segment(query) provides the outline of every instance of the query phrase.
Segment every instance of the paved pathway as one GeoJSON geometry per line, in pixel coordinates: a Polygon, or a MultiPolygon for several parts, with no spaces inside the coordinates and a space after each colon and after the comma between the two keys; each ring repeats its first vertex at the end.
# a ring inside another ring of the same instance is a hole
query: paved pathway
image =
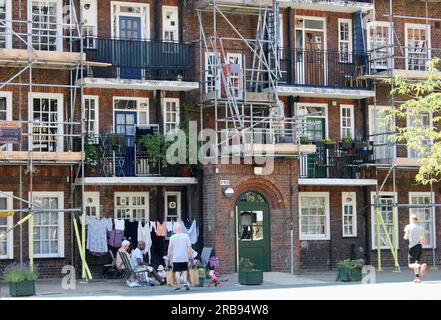
{"type": "MultiPolygon", "coordinates": [[[[223,276],[222,288],[206,287],[201,288],[197,287],[188,292],[183,291],[178,293],[173,292],[172,288],[164,286],[129,288],[123,284],[121,280],[94,280],[86,284],[82,284],[77,281],[75,290],[64,290],[61,285],[61,280],[41,280],[37,282],[37,295],[31,299],[154,299],[210,300],[215,299],[259,299],[263,300],[270,299],[441,299],[441,271],[432,269],[421,284],[415,284],[410,281],[413,273],[409,270],[404,270],[400,273],[386,272],[376,273],[376,284],[346,283],[335,281],[335,272],[324,272],[304,273],[300,275],[291,275],[277,272],[265,273],[264,278],[264,284],[260,286],[243,286],[237,283],[237,275],[223,276]]],[[[0,287],[0,299],[9,298],[7,283],[1,282],[0,287]]]]}

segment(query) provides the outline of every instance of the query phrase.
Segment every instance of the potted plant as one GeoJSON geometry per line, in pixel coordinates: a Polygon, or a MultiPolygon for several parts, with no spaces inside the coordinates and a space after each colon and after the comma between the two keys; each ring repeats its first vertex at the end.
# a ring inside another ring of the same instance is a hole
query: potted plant
{"type": "Polygon", "coordinates": [[[239,267],[239,283],[243,285],[259,285],[263,283],[263,272],[262,270],[254,269],[254,263],[251,262],[250,259],[241,258],[240,260],[239,267]]]}
{"type": "Polygon", "coordinates": [[[353,147],[353,140],[351,136],[346,136],[342,138],[341,146],[342,150],[343,150],[347,151],[352,149],[353,147]]]}
{"type": "Polygon", "coordinates": [[[323,144],[324,143],[326,149],[332,149],[335,145],[335,141],[328,137],[323,140],[323,144]]]}
{"type": "Polygon", "coordinates": [[[337,281],[361,281],[362,279],[362,270],[364,263],[365,262],[361,259],[357,260],[353,260],[347,259],[348,260],[339,261],[337,265],[337,281]]]}
{"type": "Polygon", "coordinates": [[[165,162],[166,158],[166,151],[167,146],[166,141],[164,136],[158,132],[154,132],[156,133],[146,135],[140,138],[140,142],[146,149],[148,154],[149,164],[152,168],[156,171],[161,163],[165,162]]]}
{"type": "Polygon", "coordinates": [[[309,137],[307,136],[301,136],[300,139],[300,143],[303,144],[309,144],[309,137]]]}
{"type": "Polygon", "coordinates": [[[199,279],[199,287],[204,287],[206,278],[206,270],[203,268],[198,268],[197,271],[199,279]]]}
{"type": "Polygon", "coordinates": [[[9,268],[4,274],[4,278],[9,284],[9,288],[10,296],[12,297],[31,296],[35,294],[35,281],[37,280],[38,276],[37,272],[28,268],[24,267],[14,267],[9,268]]]}
{"type": "Polygon", "coordinates": [[[87,171],[92,173],[95,172],[97,164],[97,158],[98,158],[96,149],[94,145],[90,143],[90,140],[86,138],[84,144],[84,164],[86,168],[87,171]]]}

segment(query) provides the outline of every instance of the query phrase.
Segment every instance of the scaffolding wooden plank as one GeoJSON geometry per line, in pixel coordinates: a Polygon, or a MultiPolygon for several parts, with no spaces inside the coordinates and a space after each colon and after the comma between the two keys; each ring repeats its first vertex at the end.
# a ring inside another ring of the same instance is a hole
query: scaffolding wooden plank
{"type": "Polygon", "coordinates": [[[400,157],[396,157],[398,158],[395,158],[395,162],[398,167],[419,167],[418,160],[417,158],[400,157]]]}
{"type": "MultiPolygon", "coordinates": [[[[43,63],[74,64],[79,62],[82,57],[84,61],[86,57],[84,53],[83,54],[76,52],[63,52],[51,51],[33,50],[32,53],[32,59],[37,61],[37,63],[43,63]]],[[[29,62],[29,51],[26,49],[0,49],[0,60],[10,60],[15,61],[18,63],[24,63],[29,62]]]]}
{"type": "Polygon", "coordinates": [[[316,152],[316,145],[301,145],[290,143],[278,143],[274,144],[244,144],[244,151],[247,153],[251,152],[256,154],[260,153],[261,154],[267,155],[272,153],[278,155],[290,155],[302,153],[312,153],[316,152]]]}
{"type": "MultiPolygon", "coordinates": [[[[32,157],[34,161],[82,161],[82,152],[32,152],[32,157]]],[[[30,155],[28,151],[0,151],[0,160],[18,161],[29,160],[30,155]]]]}

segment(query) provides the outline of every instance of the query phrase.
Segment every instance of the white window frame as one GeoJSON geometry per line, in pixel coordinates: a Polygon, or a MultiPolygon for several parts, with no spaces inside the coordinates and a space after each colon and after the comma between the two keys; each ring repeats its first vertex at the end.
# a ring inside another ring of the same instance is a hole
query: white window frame
{"type": "MultiPolygon", "coordinates": [[[[376,123],[377,122],[375,118],[379,118],[375,115],[379,111],[384,110],[383,112],[388,109],[392,110],[392,106],[379,106],[369,105],[369,127],[370,141],[375,143],[382,144],[387,142],[388,136],[384,139],[386,141],[379,141],[380,138],[383,139],[384,135],[374,135],[380,133],[384,133],[388,130],[382,126],[376,123]]],[[[392,158],[395,154],[395,150],[396,146],[394,145],[384,145],[382,146],[378,146],[374,148],[375,158],[378,159],[388,159],[392,158]],[[381,151],[381,157],[378,155],[381,151]]],[[[393,131],[395,127],[395,123],[393,122],[391,131],[393,131]]]]}
{"type": "MultiPolygon", "coordinates": [[[[411,128],[411,117],[414,116],[418,116],[423,115],[423,113],[419,114],[416,114],[416,115],[409,112],[407,112],[406,121],[406,128],[410,129],[411,128]]],[[[414,150],[409,146],[407,146],[407,152],[408,158],[419,159],[419,157],[415,157],[414,155],[416,155],[416,151],[414,150]]],[[[433,126],[433,112],[426,112],[429,118],[428,120],[430,126],[433,126]]],[[[428,142],[429,144],[433,144],[433,140],[431,138],[428,142]]]]}
{"type": "Polygon", "coordinates": [[[87,39],[88,41],[84,43],[85,48],[89,48],[91,49],[95,48],[95,38],[97,37],[98,25],[98,18],[97,20],[98,11],[97,0],[80,0],[80,10],[82,11],[82,15],[84,23],[83,32],[85,37],[92,37],[92,39],[87,39]],[[90,4],[90,12],[84,13],[84,5],[88,3],[90,4]],[[86,21],[86,18],[90,18],[91,19],[86,21]]]}
{"type": "MultiPolygon", "coordinates": [[[[393,37],[392,27],[390,22],[382,21],[373,21],[367,23],[367,50],[370,51],[375,50],[373,49],[381,50],[373,47],[372,48],[371,29],[379,27],[388,29],[388,38],[386,44],[380,46],[380,48],[385,45],[387,48],[381,49],[383,54],[387,56],[391,56],[393,52],[393,48],[388,48],[388,47],[392,45],[392,41],[393,37]]],[[[394,59],[391,57],[385,57],[386,61],[386,66],[381,65],[374,61],[371,68],[375,70],[386,70],[394,67],[394,59]]],[[[376,50],[373,53],[373,59],[382,59],[375,56],[377,52],[376,50]]],[[[376,35],[376,29],[375,32],[376,35]]]]}
{"type": "Polygon", "coordinates": [[[136,112],[136,126],[138,127],[142,127],[149,126],[150,124],[150,111],[149,98],[139,97],[130,97],[118,96],[114,96],[113,99],[113,118],[112,127],[114,127],[115,121],[115,112],[118,111],[136,112]],[[136,109],[116,109],[115,104],[116,100],[125,100],[136,101],[136,109]],[[140,114],[142,113],[146,115],[146,124],[140,124],[140,114]],[[147,104],[147,105],[146,109],[142,108],[141,107],[142,102],[143,103],[147,104]]]}
{"type": "MultiPolygon", "coordinates": [[[[244,80],[245,74],[244,76],[245,64],[245,55],[241,53],[237,53],[227,52],[226,55],[227,63],[230,63],[230,59],[234,59],[235,61],[237,58],[237,61],[240,67],[240,73],[236,75],[231,74],[230,76],[231,82],[233,85],[233,93],[237,93],[236,97],[240,99],[244,98],[243,97],[244,89],[244,80]],[[234,81],[237,81],[237,86],[234,86],[234,81]]],[[[222,79],[220,79],[222,86],[223,84],[222,79]]]]}
{"type": "MultiPolygon", "coordinates": [[[[63,94],[55,93],[47,93],[33,92],[28,95],[30,103],[30,111],[32,115],[32,119],[34,118],[33,103],[33,98],[42,99],[58,99],[58,107],[57,114],[58,112],[57,131],[57,137],[56,135],[57,143],[56,152],[64,152],[64,138],[63,136],[64,132],[64,128],[63,124],[64,120],[64,115],[63,111],[64,107],[64,98],[63,94]]],[[[32,139],[35,134],[29,135],[28,142],[31,149],[34,145],[32,139]]],[[[35,128],[36,123],[32,124],[35,128]]]]}
{"type": "Polygon", "coordinates": [[[354,140],[355,136],[355,126],[354,121],[355,123],[354,117],[355,119],[354,106],[352,105],[343,104],[341,105],[340,106],[340,132],[341,138],[342,140],[345,136],[343,133],[345,128],[346,129],[350,129],[351,134],[350,135],[354,140]],[[350,123],[350,127],[343,127],[343,110],[345,109],[349,109],[351,114],[350,123]]]}
{"type": "MultiPolygon", "coordinates": [[[[13,242],[14,238],[13,235],[13,231],[11,231],[7,234],[6,238],[7,244],[7,251],[5,255],[0,255],[0,260],[7,259],[13,259],[13,242]]],[[[13,210],[13,192],[3,192],[7,194],[8,195],[0,195],[1,198],[6,198],[7,203],[6,201],[7,206],[6,210],[13,210]]],[[[12,228],[13,226],[13,217],[11,216],[12,217],[7,217],[7,222],[6,226],[8,230],[12,228]]]]}
{"type": "MultiPolygon", "coordinates": [[[[0,97],[6,99],[6,121],[12,121],[13,103],[12,96],[12,92],[8,91],[0,91],[0,97]]],[[[13,146],[10,142],[9,144],[5,144],[6,146],[4,150],[1,150],[0,148],[0,151],[11,151],[13,150],[13,146]]]]}
{"type": "Polygon", "coordinates": [[[330,203],[329,192],[299,192],[299,240],[330,240],[330,203]],[[302,223],[301,225],[302,217],[301,211],[302,209],[302,197],[314,197],[318,198],[320,197],[324,198],[325,202],[325,235],[306,235],[302,234],[302,223]]]}
{"type": "MultiPolygon", "coordinates": [[[[215,58],[215,53],[213,52],[207,52],[206,50],[205,55],[205,93],[215,92],[215,95],[218,95],[220,91],[220,82],[216,77],[216,67],[217,66],[213,65],[213,69],[212,67],[214,73],[212,75],[209,71],[210,64],[209,63],[211,57],[215,58]],[[214,86],[209,86],[209,82],[214,84],[214,86]]],[[[219,56],[218,59],[220,59],[219,56]]]]}
{"type": "MultiPolygon", "coordinates": [[[[371,192],[371,205],[372,203],[371,210],[371,238],[372,250],[374,250],[378,249],[377,246],[377,242],[375,241],[376,233],[376,226],[375,222],[376,216],[376,209],[374,205],[375,203],[376,192],[371,192]]],[[[395,227],[395,232],[397,236],[395,240],[392,233],[392,241],[396,243],[392,243],[395,247],[399,248],[399,242],[400,236],[398,226],[397,224],[395,227]]],[[[395,200],[397,197],[397,193],[389,192],[381,192],[380,191],[379,196],[392,196],[395,200]]],[[[398,210],[395,210],[393,218],[395,221],[399,221],[398,218],[398,210]]],[[[392,249],[389,246],[385,245],[380,247],[380,250],[384,250],[384,249],[388,250],[392,249]]],[[[381,224],[380,227],[382,229],[381,224]]]]}
{"type": "Polygon", "coordinates": [[[85,120],[86,129],[86,133],[90,135],[92,133],[93,133],[93,137],[91,140],[92,142],[96,142],[98,141],[99,133],[99,96],[95,95],[85,95],[83,98],[84,108],[86,117],[85,120]],[[94,119],[95,124],[95,128],[94,132],[90,131],[88,119],[90,119],[90,109],[86,109],[86,100],[93,100],[95,104],[95,121],[94,119]]]}
{"type": "Polygon", "coordinates": [[[131,2],[111,1],[111,34],[112,38],[120,38],[119,31],[119,15],[125,16],[140,17],[141,19],[141,38],[144,40],[150,40],[150,5],[148,4],[136,2],[131,2]],[[120,6],[137,7],[141,7],[141,13],[132,13],[120,12],[120,6]]]}
{"type": "Polygon", "coordinates": [[[125,217],[118,217],[117,212],[118,209],[124,209],[130,210],[130,221],[149,221],[150,215],[149,192],[114,192],[114,219],[128,219],[125,217]],[[133,209],[145,209],[145,217],[138,219],[134,219],[133,214],[133,209]],[[142,206],[134,206],[132,202],[133,202],[133,197],[145,197],[145,206],[141,207],[142,206]],[[129,197],[129,203],[124,206],[117,206],[117,197],[129,197]]]}
{"type": "Polygon", "coordinates": [[[357,200],[357,196],[356,192],[342,192],[342,237],[347,238],[353,237],[357,237],[357,203],[356,198],[357,200]],[[348,205],[352,205],[353,210],[352,213],[352,218],[353,216],[352,223],[352,234],[346,234],[345,231],[345,206],[348,205]],[[347,198],[351,198],[351,201],[349,202],[346,201],[347,198]]]}
{"type": "Polygon", "coordinates": [[[321,119],[325,119],[325,137],[329,137],[328,120],[328,104],[324,103],[297,103],[297,107],[296,109],[299,114],[298,115],[298,116],[302,117],[314,118],[321,119]],[[299,111],[302,107],[303,108],[311,107],[319,107],[324,109],[325,116],[320,115],[316,115],[312,114],[311,116],[303,115],[301,115],[299,111]]]}
{"type": "Polygon", "coordinates": [[[179,11],[177,6],[167,6],[163,5],[162,8],[162,38],[164,42],[171,42],[178,43],[179,41],[179,11]],[[173,14],[175,14],[177,18],[176,21],[176,27],[166,26],[165,21],[166,23],[166,12],[169,11],[173,11],[173,14]],[[175,38],[171,41],[172,40],[165,40],[166,38],[165,36],[166,32],[172,32],[175,34],[175,38]]]}
{"type": "Polygon", "coordinates": [[[95,207],[96,209],[96,213],[95,217],[99,219],[101,215],[100,210],[100,192],[93,192],[87,191],[89,192],[84,192],[84,205],[85,209],[88,207],[95,207]],[[89,205],[87,203],[87,198],[91,198],[93,202],[91,203],[93,204],[89,205]]]}
{"type": "MultiPolygon", "coordinates": [[[[429,249],[435,248],[436,250],[436,216],[435,212],[434,207],[429,207],[431,219],[431,236],[434,238],[429,240],[431,244],[427,245],[423,245],[423,248],[431,248],[429,249]]],[[[412,197],[429,197],[431,203],[435,203],[435,195],[430,192],[409,192],[409,204],[412,204],[412,197]]],[[[412,208],[409,208],[409,219],[412,212],[412,208]]]]}
{"type": "MultiPolygon", "coordinates": [[[[62,38],[64,24],[63,23],[63,7],[62,0],[29,0],[28,3],[28,20],[33,21],[32,4],[32,2],[47,2],[56,3],[57,5],[57,19],[56,46],[56,50],[54,51],[63,51],[63,36],[62,38]]],[[[29,23],[28,26],[28,34],[32,34],[33,29],[31,23],[29,23]]]]}
{"type": "Polygon", "coordinates": [[[12,32],[9,31],[10,28],[12,28],[12,7],[11,0],[5,0],[5,5],[6,13],[5,17],[7,21],[6,20],[6,24],[5,29],[6,29],[5,34],[6,32],[5,39],[5,48],[7,49],[11,49],[12,47],[12,32]]]}
{"type": "Polygon", "coordinates": [[[409,52],[408,33],[409,29],[417,29],[424,30],[424,32],[427,32],[426,36],[427,42],[426,46],[427,54],[427,60],[424,61],[424,64],[431,59],[431,25],[429,24],[421,24],[409,23],[405,23],[405,66],[406,70],[409,70],[409,52]]]}
{"type": "Polygon", "coordinates": [[[338,21],[338,40],[339,62],[342,63],[352,63],[353,43],[352,21],[351,19],[345,19],[339,18],[338,21]],[[341,29],[340,29],[342,24],[348,24],[348,40],[342,40],[341,37],[341,29]],[[343,43],[347,43],[348,45],[348,51],[346,52],[340,50],[340,44],[343,43]],[[347,55],[347,57],[345,60],[345,55],[347,55]]]}
{"type": "MultiPolygon", "coordinates": [[[[64,212],[60,211],[58,213],[58,247],[59,251],[58,254],[34,254],[34,258],[64,258],[65,254],[64,241],[64,212]]],[[[58,209],[64,209],[64,192],[33,192],[32,197],[58,197],[58,209]]],[[[29,250],[34,250],[32,249],[29,242],[29,250]]],[[[27,231],[32,232],[29,226],[27,231]]]]}
{"type": "Polygon", "coordinates": [[[279,13],[279,38],[278,36],[279,44],[279,49],[282,49],[283,51],[284,45],[284,25],[283,20],[284,22],[283,14],[281,13],[279,13]]]}
{"type": "Polygon", "coordinates": [[[180,99],[178,98],[164,98],[163,101],[163,122],[164,134],[174,133],[175,131],[179,129],[180,121],[180,99]],[[167,108],[166,103],[168,102],[175,102],[177,107],[177,114],[176,119],[177,121],[175,122],[176,128],[175,130],[167,131],[167,124],[172,124],[172,122],[167,122],[167,108]]]}

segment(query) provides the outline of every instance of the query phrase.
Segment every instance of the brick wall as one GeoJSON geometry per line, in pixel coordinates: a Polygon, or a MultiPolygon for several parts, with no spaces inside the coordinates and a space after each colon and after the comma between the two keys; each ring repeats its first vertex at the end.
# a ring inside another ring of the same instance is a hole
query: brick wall
{"type": "MultiPolygon", "coordinates": [[[[220,272],[234,272],[235,268],[236,234],[234,223],[234,213],[236,200],[241,194],[247,191],[254,191],[262,194],[268,203],[270,211],[270,249],[271,271],[289,271],[291,262],[290,253],[290,222],[297,220],[297,191],[296,176],[298,172],[297,162],[293,160],[276,160],[274,173],[269,176],[254,176],[252,165],[228,165],[208,166],[204,168],[204,199],[206,203],[204,207],[204,246],[213,246],[216,255],[220,260],[220,272]],[[219,184],[221,180],[230,180],[230,187],[236,191],[232,199],[228,199],[223,195],[222,188],[219,184]]],[[[299,253],[297,224],[294,223],[294,269],[299,270],[299,253]]]]}

